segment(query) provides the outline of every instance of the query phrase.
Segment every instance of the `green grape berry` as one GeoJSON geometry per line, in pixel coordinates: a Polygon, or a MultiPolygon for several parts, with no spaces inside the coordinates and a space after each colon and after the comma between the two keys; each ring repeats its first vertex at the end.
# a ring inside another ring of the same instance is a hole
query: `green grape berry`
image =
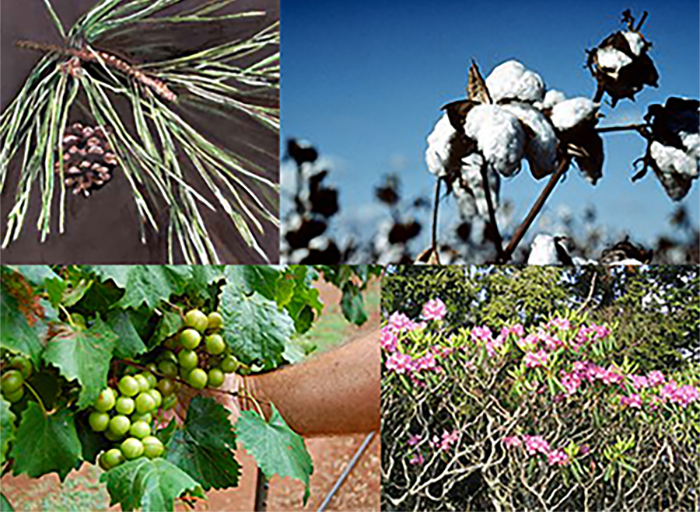
{"type": "Polygon", "coordinates": [[[146,367],[151,374],[157,373],[158,372],[157,365],[155,362],[151,362],[147,364],[146,367]]]}
{"type": "Polygon", "coordinates": [[[151,459],[156,458],[161,456],[164,450],[164,447],[161,441],[157,437],[149,436],[142,439],[142,443],[144,448],[144,455],[151,459]]]}
{"type": "Polygon", "coordinates": [[[104,432],[105,437],[110,441],[114,442],[119,441],[123,439],[124,435],[119,435],[115,434],[111,431],[108,428],[108,430],[104,432]]]}
{"type": "Polygon", "coordinates": [[[104,412],[94,411],[88,416],[88,421],[91,428],[94,432],[104,432],[109,426],[110,422],[110,418],[108,414],[104,412]]]}
{"type": "Polygon", "coordinates": [[[123,415],[117,415],[112,418],[109,423],[109,431],[116,436],[120,437],[124,435],[129,431],[131,424],[129,418],[123,415]]]}
{"type": "Polygon", "coordinates": [[[129,431],[130,435],[136,438],[141,439],[147,437],[151,433],[151,429],[148,423],[144,421],[137,421],[132,424],[129,431]]]}
{"type": "Polygon", "coordinates": [[[106,412],[112,409],[116,402],[116,393],[114,389],[110,388],[106,388],[99,395],[97,400],[94,405],[95,409],[100,412],[106,412]]]}
{"type": "Polygon", "coordinates": [[[170,410],[174,408],[177,404],[178,400],[177,401],[177,396],[173,394],[171,394],[164,397],[162,407],[163,410],[170,410]]]}
{"type": "Polygon", "coordinates": [[[113,448],[103,453],[100,457],[99,461],[100,465],[104,470],[108,470],[117,466],[124,462],[124,458],[122,453],[118,448],[113,448]]]}
{"type": "Polygon", "coordinates": [[[177,357],[174,351],[170,350],[166,350],[159,355],[159,361],[161,361],[168,360],[174,362],[172,363],[177,363],[177,357]]]}
{"type": "Polygon", "coordinates": [[[217,312],[213,312],[208,315],[208,323],[207,328],[210,330],[215,330],[220,329],[223,325],[223,317],[217,312]]]}
{"type": "Polygon", "coordinates": [[[187,381],[190,385],[196,389],[203,389],[206,387],[208,379],[207,373],[201,368],[196,368],[190,372],[188,376],[187,381]]]}
{"type": "Polygon", "coordinates": [[[153,373],[149,371],[146,371],[139,375],[141,375],[147,380],[148,384],[148,389],[154,389],[157,383],[157,379],[153,373]]]}
{"type": "Polygon", "coordinates": [[[170,350],[174,350],[178,348],[179,346],[179,342],[178,337],[173,336],[168,338],[163,342],[163,346],[168,349],[170,350]]]}
{"type": "Polygon", "coordinates": [[[208,383],[209,387],[217,388],[224,384],[225,376],[221,369],[217,368],[211,368],[208,373],[208,383]]]}
{"type": "Polygon", "coordinates": [[[21,373],[24,379],[28,379],[32,373],[32,366],[31,361],[27,358],[21,355],[17,355],[11,359],[9,365],[13,368],[18,369],[21,373]]]}
{"type": "Polygon", "coordinates": [[[120,379],[118,386],[120,393],[125,396],[129,397],[133,397],[139,393],[140,387],[138,382],[133,376],[127,375],[120,379]]]}
{"type": "Polygon", "coordinates": [[[233,355],[227,355],[222,361],[220,366],[222,370],[226,373],[233,373],[239,368],[240,364],[237,360],[233,355]]]}
{"type": "Polygon", "coordinates": [[[207,352],[212,355],[218,355],[222,354],[225,350],[226,344],[223,339],[219,334],[213,334],[206,337],[205,343],[207,352]]]}
{"type": "Polygon", "coordinates": [[[24,379],[21,372],[15,369],[4,372],[0,380],[0,387],[4,395],[5,394],[11,394],[15,392],[21,388],[24,383],[24,379]]]}
{"type": "Polygon", "coordinates": [[[200,343],[202,338],[200,333],[196,330],[192,328],[188,328],[183,331],[180,335],[180,343],[184,348],[192,350],[196,348],[200,343]]]}
{"type": "Polygon", "coordinates": [[[120,448],[122,453],[126,459],[130,460],[135,459],[143,455],[144,451],[144,447],[141,441],[133,437],[129,437],[121,443],[120,448]]]}
{"type": "Polygon", "coordinates": [[[153,417],[151,413],[146,413],[142,414],[136,413],[131,416],[131,418],[132,424],[141,421],[148,423],[146,424],[151,424],[153,419],[153,417]]]}
{"type": "Polygon", "coordinates": [[[165,397],[172,395],[175,391],[176,387],[174,381],[170,379],[166,378],[167,379],[162,379],[158,382],[157,387],[158,391],[165,397]]]}
{"type": "Polygon", "coordinates": [[[185,317],[185,325],[194,329],[200,332],[204,332],[208,325],[208,317],[204,313],[196,309],[188,311],[185,317]]]}
{"type": "Polygon", "coordinates": [[[176,363],[172,361],[168,360],[163,360],[158,365],[158,370],[165,376],[169,378],[177,377],[178,372],[178,367],[176,363]]]}
{"type": "Polygon", "coordinates": [[[185,349],[180,351],[178,355],[178,360],[181,367],[187,369],[192,369],[196,367],[198,363],[198,357],[196,352],[192,350],[185,349]]]}
{"type": "Polygon", "coordinates": [[[148,391],[148,392],[154,400],[155,406],[154,408],[156,409],[161,406],[162,402],[162,394],[156,389],[152,389],[148,391]]]}
{"type": "Polygon", "coordinates": [[[136,399],[136,408],[137,412],[141,414],[149,412],[153,410],[156,406],[154,399],[149,392],[142,392],[136,399]]]}
{"type": "Polygon", "coordinates": [[[129,415],[133,413],[135,407],[135,403],[132,398],[124,397],[119,397],[116,402],[115,408],[118,413],[124,415],[129,415]]]}
{"type": "Polygon", "coordinates": [[[139,391],[142,392],[149,390],[151,386],[148,379],[142,374],[138,374],[134,376],[134,377],[138,383],[139,387],[139,391]]]}
{"type": "Polygon", "coordinates": [[[14,403],[18,402],[24,395],[24,387],[20,387],[19,389],[12,393],[6,393],[2,395],[9,401],[9,402],[14,403]]]}

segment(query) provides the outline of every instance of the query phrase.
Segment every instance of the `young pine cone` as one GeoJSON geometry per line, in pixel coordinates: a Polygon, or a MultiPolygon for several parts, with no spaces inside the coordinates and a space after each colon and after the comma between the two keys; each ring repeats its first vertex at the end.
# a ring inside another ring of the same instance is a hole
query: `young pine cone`
{"type": "MultiPolygon", "coordinates": [[[[66,130],[62,140],[64,183],[75,195],[82,194],[87,198],[92,191],[99,189],[111,180],[113,171],[117,165],[117,159],[107,139],[106,128],[87,126],[77,122],[69,126],[66,130]]],[[[57,173],[61,172],[60,162],[56,162],[55,168],[57,173]]]]}

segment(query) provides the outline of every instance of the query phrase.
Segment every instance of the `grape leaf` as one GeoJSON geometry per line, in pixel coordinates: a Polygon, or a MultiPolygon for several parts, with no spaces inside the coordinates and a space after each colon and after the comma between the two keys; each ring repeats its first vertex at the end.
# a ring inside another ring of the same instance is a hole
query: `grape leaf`
{"type": "Polygon", "coordinates": [[[73,328],[66,325],[61,327],[57,334],[49,339],[43,360],[59,369],[60,374],[70,381],[76,379],[81,386],[78,403],[78,407],[82,409],[94,403],[100,393],[107,385],[107,378],[110,362],[117,338],[116,334],[97,316],[92,326],[87,329],[73,328]]]}
{"type": "Polygon", "coordinates": [[[137,308],[145,303],[149,308],[153,309],[163,300],[167,300],[173,295],[178,295],[183,293],[189,281],[192,277],[192,268],[185,266],[161,265],[142,265],[112,266],[93,266],[94,273],[104,280],[111,280],[120,288],[124,289],[125,293],[116,306],[123,308],[137,308]]]}
{"type": "Polygon", "coordinates": [[[266,370],[272,368],[279,364],[288,339],[294,334],[294,323],[285,309],[280,310],[275,302],[256,292],[247,296],[235,282],[228,282],[222,289],[219,309],[224,319],[224,326],[223,335],[228,344],[239,359],[247,365],[258,360],[266,370]]]}
{"type": "Polygon", "coordinates": [[[6,460],[6,456],[10,443],[14,440],[15,432],[15,425],[16,415],[10,410],[10,403],[3,398],[0,398],[0,432],[3,432],[0,436],[0,465],[4,464],[6,460]]]}
{"type": "Polygon", "coordinates": [[[67,283],[47,265],[21,265],[16,268],[25,278],[32,285],[44,288],[47,292],[51,303],[55,306],[61,301],[62,294],[66,288],[67,283]]]}
{"type": "Polygon", "coordinates": [[[107,450],[113,447],[113,443],[106,439],[103,433],[94,432],[90,426],[87,414],[77,414],[75,420],[76,430],[81,446],[82,460],[92,463],[95,463],[100,452],[107,450]]]}
{"type": "Polygon", "coordinates": [[[14,512],[14,509],[9,501],[5,496],[4,494],[0,493],[0,512],[14,512]]]}
{"type": "Polygon", "coordinates": [[[346,319],[356,325],[360,326],[366,322],[368,318],[367,312],[365,310],[363,297],[359,289],[353,285],[344,287],[341,302],[341,308],[346,319]]]}
{"type": "Polygon", "coordinates": [[[304,497],[305,505],[310,494],[309,487],[310,477],[313,472],[313,464],[302,437],[295,433],[286,423],[275,407],[271,404],[272,412],[269,422],[253,411],[243,411],[237,423],[236,428],[239,441],[246,450],[254,456],[259,467],[268,479],[275,475],[286,476],[302,481],[306,486],[304,497]]]}
{"type": "Polygon", "coordinates": [[[121,358],[133,358],[147,351],[147,347],[143,342],[131,320],[131,312],[123,310],[111,310],[104,321],[119,338],[114,350],[115,355],[121,358]]]}
{"type": "MultiPolygon", "coordinates": [[[[3,272],[2,284],[0,288],[0,326],[0,347],[14,353],[21,353],[31,357],[34,363],[38,363],[43,346],[37,333],[32,327],[39,320],[35,310],[36,306],[31,297],[26,297],[21,304],[10,292],[9,287],[10,280],[17,282],[15,277],[3,272]]],[[[21,282],[27,283],[16,274],[21,282]]]]}
{"type": "Polygon", "coordinates": [[[205,497],[199,484],[186,473],[171,463],[161,458],[151,460],[146,458],[140,458],[125,463],[104,473],[99,480],[106,483],[111,500],[110,506],[120,503],[123,510],[129,511],[139,508],[144,512],[151,512],[174,511],[174,500],[186,492],[201,498],[205,497]]]}
{"type": "Polygon", "coordinates": [[[275,299],[278,284],[282,277],[282,273],[280,269],[273,266],[251,265],[235,265],[226,267],[226,277],[228,282],[237,285],[245,294],[250,295],[257,292],[266,298],[271,300],[275,299]]]}
{"type": "Polygon", "coordinates": [[[159,322],[155,331],[148,343],[150,348],[152,348],[160,344],[161,342],[177,333],[184,324],[183,318],[177,313],[169,311],[165,311],[159,322]]]}
{"type": "Polygon", "coordinates": [[[229,418],[229,412],[213,399],[197,396],[190,401],[186,420],[182,429],[178,429],[167,444],[167,460],[179,467],[201,483],[204,490],[232,487],[237,485],[241,467],[235,459],[234,452],[236,445],[236,439],[229,418]]]}
{"type": "Polygon", "coordinates": [[[15,475],[25,473],[32,478],[37,478],[45,474],[56,471],[62,482],[69,472],[76,467],[81,459],[81,446],[76,430],[74,420],[75,412],[68,409],[62,409],[52,414],[45,414],[38,403],[34,401],[29,401],[20,421],[11,455],[14,460],[13,471],[15,475]]]}

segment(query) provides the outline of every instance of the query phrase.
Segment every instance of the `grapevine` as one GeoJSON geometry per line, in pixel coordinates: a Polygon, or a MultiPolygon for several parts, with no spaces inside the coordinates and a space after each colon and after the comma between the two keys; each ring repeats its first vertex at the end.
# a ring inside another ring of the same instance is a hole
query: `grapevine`
{"type": "MultiPolygon", "coordinates": [[[[1,267],[0,404],[2,474],[26,475],[34,479],[53,472],[62,480],[86,463],[99,465],[112,505],[119,504],[123,510],[173,510],[177,501],[205,500],[208,490],[237,487],[242,469],[235,455],[240,446],[252,454],[267,479],[276,474],[301,480],[305,485],[304,502],[308,499],[313,463],[302,438],[290,428],[272,403],[267,404],[272,413],[267,419],[253,396],[250,410],[244,410],[235,422],[223,404],[238,399],[239,390],[228,386],[228,376],[260,373],[293,362],[301,335],[310,329],[323,308],[312,282],[329,270],[322,267],[124,266],[1,267]]],[[[360,269],[353,269],[342,279],[332,279],[349,294],[360,292],[360,269]]],[[[3,510],[12,503],[12,496],[2,495],[3,510]]],[[[362,300],[347,299],[360,311],[362,300]]]]}

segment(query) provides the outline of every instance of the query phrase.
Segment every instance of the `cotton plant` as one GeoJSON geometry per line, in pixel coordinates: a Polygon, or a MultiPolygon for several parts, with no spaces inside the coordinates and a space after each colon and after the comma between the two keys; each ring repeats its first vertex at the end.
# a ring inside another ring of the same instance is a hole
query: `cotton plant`
{"type": "MultiPolygon", "coordinates": [[[[598,127],[603,99],[607,93],[613,108],[620,99],[632,99],[646,86],[657,86],[658,74],[649,55],[651,45],[640,31],[646,17],[646,12],[637,26],[630,12],[626,10],[622,17],[628,30],[616,32],[603,40],[598,47],[588,52],[588,66],[598,85],[594,98],[568,97],[561,91],[548,88],[540,75],[517,60],[509,60],[495,67],[484,80],[475,62],[468,72],[467,98],[444,105],[444,112],[427,138],[426,163],[428,169],[437,179],[438,192],[443,181],[455,198],[461,214],[468,218],[482,218],[486,222],[496,249],[496,261],[502,263],[509,261],[556,185],[573,163],[586,181],[593,185],[603,178],[605,153],[601,133],[626,130],[635,130],[650,141],[644,160],[645,168],[651,167],[671,199],[679,200],[686,196],[700,168],[700,137],[698,133],[698,101],[671,97],[665,106],[652,105],[642,125],[598,127]],[[496,219],[503,179],[509,179],[521,173],[524,160],[534,180],[550,177],[548,183],[524,220],[505,247],[496,219]]],[[[437,256],[439,244],[435,238],[430,251],[437,256]]],[[[433,218],[437,222],[437,200],[433,218]]]]}

